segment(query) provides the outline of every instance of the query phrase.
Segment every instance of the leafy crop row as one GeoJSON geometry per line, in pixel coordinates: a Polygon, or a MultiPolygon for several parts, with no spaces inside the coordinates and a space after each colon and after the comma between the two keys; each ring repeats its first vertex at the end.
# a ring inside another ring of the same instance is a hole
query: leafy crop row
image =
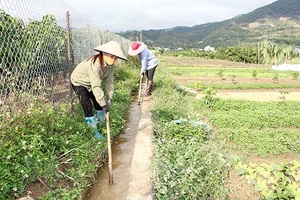
{"type": "MultiPolygon", "coordinates": [[[[213,126],[217,127],[217,137],[220,142],[225,141],[229,149],[241,151],[245,154],[252,155],[266,156],[273,155],[291,155],[294,153],[298,154],[300,152],[299,131],[299,103],[290,101],[272,102],[260,102],[236,100],[226,100],[216,98],[210,105],[210,109],[201,111],[206,115],[213,126]]],[[[253,164],[240,161],[236,167],[240,176],[244,175],[248,181],[256,187],[264,199],[299,199],[299,167],[292,167],[292,162],[283,162],[279,164],[268,164],[264,163],[258,164],[253,164]]],[[[295,166],[300,165],[295,160],[295,166]]]]}
{"type": "Polygon", "coordinates": [[[166,73],[159,71],[161,75],[155,89],[155,94],[153,110],[153,115],[155,127],[155,154],[152,168],[155,192],[156,199],[223,199],[228,191],[224,184],[226,178],[227,162],[218,145],[214,144],[211,138],[211,133],[207,126],[198,126],[193,123],[202,119],[197,110],[198,108],[197,103],[192,96],[181,90],[179,90],[174,82],[168,78],[166,73]],[[187,119],[178,124],[172,120],[187,119]]]}
{"type": "Polygon", "coordinates": [[[249,182],[255,185],[256,189],[261,192],[263,197],[266,199],[300,199],[300,187],[299,183],[300,179],[300,163],[297,161],[293,161],[288,163],[274,164],[271,165],[263,164],[258,165],[253,163],[246,165],[240,162],[236,166],[239,175],[244,175],[249,182]]]}
{"type": "MultiPolygon", "coordinates": [[[[254,186],[259,193],[261,199],[299,199],[299,162],[292,159],[300,153],[299,132],[299,124],[300,108],[298,102],[287,101],[273,102],[258,102],[242,100],[232,100],[217,98],[215,89],[223,88],[222,82],[212,84],[216,87],[212,88],[208,83],[203,83],[203,98],[195,102],[193,95],[179,102],[176,98],[180,92],[184,96],[189,96],[179,90],[172,90],[169,88],[162,94],[169,94],[171,98],[166,100],[167,104],[160,104],[170,107],[172,100],[177,104],[170,109],[172,112],[180,110],[180,105],[184,105],[182,116],[193,119],[195,116],[200,117],[210,124],[213,129],[214,142],[224,149],[221,152],[218,148],[216,155],[223,155],[222,157],[225,161],[223,166],[231,166],[229,158],[232,156],[225,157],[224,150],[230,155],[234,156],[239,151],[239,156],[234,158],[236,172],[254,186]],[[259,157],[262,161],[255,163],[249,161],[253,157],[259,157]],[[269,156],[278,156],[278,160],[275,163],[268,159],[269,156]],[[291,158],[290,161],[280,161],[281,157],[291,158]],[[191,114],[197,112],[197,115],[191,114]],[[263,160],[267,160],[266,164],[263,160]]],[[[160,137],[165,138],[167,134],[174,138],[179,134],[184,134],[188,128],[182,126],[180,131],[174,131],[172,128],[164,129],[162,134],[159,130],[164,126],[159,124],[158,131],[160,137]],[[171,133],[176,132],[176,136],[171,133]]],[[[197,68],[190,67],[191,70],[186,74],[181,72],[188,72],[181,69],[189,66],[183,66],[175,61],[176,69],[180,69],[180,75],[185,76],[191,76],[197,73],[197,68]]],[[[187,150],[193,145],[182,145],[176,146],[173,138],[171,150],[172,155],[175,148],[180,151],[187,150]]],[[[181,199],[182,196],[174,196],[176,191],[174,190],[168,194],[168,198],[159,193],[159,199],[181,199]]],[[[207,197],[199,196],[193,199],[223,199],[211,192],[212,196],[207,197]]],[[[157,177],[160,187],[165,186],[166,191],[173,188],[157,177]]],[[[204,76],[216,76],[216,70],[206,70],[204,76]]],[[[193,151],[197,153],[200,148],[204,153],[203,146],[199,143],[193,151]]],[[[210,141],[210,136],[204,143],[214,147],[210,141]]],[[[180,191],[182,182],[177,181],[178,186],[175,188],[180,191]]],[[[191,59],[181,57],[180,59],[186,62],[191,59]]],[[[224,176],[222,180],[225,184],[228,177],[224,176]]],[[[241,84],[239,89],[246,89],[245,85],[241,84]]],[[[173,62],[168,62],[167,65],[172,66],[173,62]]],[[[297,88],[296,83],[291,88],[297,88]]],[[[190,187],[196,187],[200,185],[196,184],[190,187]]],[[[160,168],[155,172],[159,174],[160,168]]],[[[197,170],[201,166],[195,166],[197,170]]],[[[225,167],[223,172],[229,169],[225,167]]],[[[172,178],[177,179],[176,174],[172,178]]],[[[209,188],[213,191],[217,188],[209,188]]],[[[271,85],[266,84],[264,88],[271,85]]],[[[255,79],[249,84],[253,84],[255,79]]],[[[175,117],[179,117],[177,112],[175,117]]],[[[162,145],[158,147],[164,149],[162,145]]],[[[171,178],[167,180],[171,183],[171,178]]],[[[161,157],[165,156],[162,152],[161,157]]],[[[191,196],[187,193],[188,198],[191,196]]],[[[224,69],[228,69],[227,65],[224,69]]]]}

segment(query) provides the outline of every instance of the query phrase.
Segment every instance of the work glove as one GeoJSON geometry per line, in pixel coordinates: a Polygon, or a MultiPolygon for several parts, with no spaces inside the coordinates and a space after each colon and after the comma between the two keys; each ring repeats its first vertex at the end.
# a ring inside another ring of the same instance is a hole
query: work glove
{"type": "Polygon", "coordinates": [[[108,99],[106,102],[106,105],[110,108],[112,101],[112,99],[108,99]]]}
{"type": "Polygon", "coordinates": [[[104,112],[105,113],[109,112],[109,107],[110,106],[106,105],[102,107],[102,109],[104,112]]]}

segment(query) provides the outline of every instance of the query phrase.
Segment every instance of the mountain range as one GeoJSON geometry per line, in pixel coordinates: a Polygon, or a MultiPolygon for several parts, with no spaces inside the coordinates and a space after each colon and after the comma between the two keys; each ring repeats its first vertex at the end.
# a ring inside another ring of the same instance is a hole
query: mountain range
{"type": "Polygon", "coordinates": [[[178,48],[203,48],[207,46],[218,47],[236,46],[246,44],[255,44],[266,39],[270,40],[278,44],[285,44],[295,46],[300,46],[300,0],[277,0],[277,1],[257,9],[249,13],[240,15],[224,21],[208,23],[192,26],[193,27],[180,26],[168,29],[134,31],[132,31],[117,33],[127,39],[134,41],[142,35],[142,41],[151,46],[175,49],[178,48]]]}

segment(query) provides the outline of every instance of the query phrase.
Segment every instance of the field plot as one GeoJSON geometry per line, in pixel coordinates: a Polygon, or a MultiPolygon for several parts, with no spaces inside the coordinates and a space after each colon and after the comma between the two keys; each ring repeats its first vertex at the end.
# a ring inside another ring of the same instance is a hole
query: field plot
{"type": "Polygon", "coordinates": [[[195,98],[203,99],[208,108],[200,111],[212,128],[217,140],[225,145],[232,156],[236,156],[236,163],[228,175],[229,199],[300,199],[300,143],[299,139],[300,133],[300,81],[299,72],[287,71],[273,71],[270,65],[256,65],[224,61],[204,60],[199,58],[173,57],[162,57],[161,59],[173,79],[177,82],[179,86],[195,94],[195,98]]]}

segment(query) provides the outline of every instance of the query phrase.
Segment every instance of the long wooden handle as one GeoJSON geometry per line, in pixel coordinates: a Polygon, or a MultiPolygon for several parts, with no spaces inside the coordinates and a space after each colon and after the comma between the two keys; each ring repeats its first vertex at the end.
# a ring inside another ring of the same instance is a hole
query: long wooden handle
{"type": "Polygon", "coordinates": [[[139,89],[139,94],[138,101],[140,105],[141,102],[141,88],[142,80],[142,76],[140,76],[139,89]]]}
{"type": "Polygon", "coordinates": [[[110,131],[109,116],[109,112],[107,112],[106,115],[106,124],[107,134],[107,138],[108,154],[108,159],[109,175],[109,183],[112,184],[113,184],[113,180],[112,165],[112,155],[111,146],[110,131]]]}

